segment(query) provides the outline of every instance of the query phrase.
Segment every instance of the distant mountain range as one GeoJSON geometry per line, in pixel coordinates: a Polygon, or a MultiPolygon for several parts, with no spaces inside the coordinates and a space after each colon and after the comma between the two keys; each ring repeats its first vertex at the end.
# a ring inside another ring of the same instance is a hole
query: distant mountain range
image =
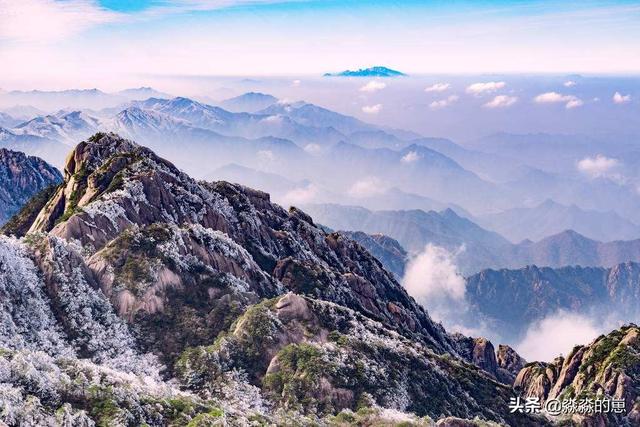
{"type": "Polygon", "coordinates": [[[64,164],[64,159],[68,152],[69,147],[60,141],[52,140],[38,136],[25,134],[2,128],[0,128],[0,148],[23,152],[29,155],[42,158],[56,167],[62,168],[64,164]]]}
{"type": "Polygon", "coordinates": [[[330,204],[320,205],[309,204],[302,207],[318,222],[336,230],[362,231],[369,234],[383,234],[395,239],[411,254],[416,255],[429,243],[443,247],[456,254],[456,263],[462,274],[469,275],[488,268],[519,268],[531,265],[555,267],[572,266],[600,266],[609,267],[628,261],[640,261],[640,239],[625,241],[601,242],[589,239],[573,231],[568,230],[545,238],[537,242],[525,241],[518,244],[513,244],[497,233],[486,230],[468,219],[460,216],[450,209],[441,212],[413,210],[405,211],[372,211],[359,207],[330,204]]]}
{"type": "Polygon", "coordinates": [[[21,121],[4,112],[0,112],[0,127],[6,128],[10,128],[17,125],[21,123],[21,121]]]}
{"type": "MultiPolygon", "coordinates": [[[[408,132],[378,127],[349,116],[306,102],[277,102],[276,97],[258,92],[250,92],[222,103],[234,111],[186,98],[150,98],[128,101],[117,108],[109,108],[98,111],[66,110],[36,117],[0,131],[0,146],[38,156],[61,168],[70,144],[98,131],[113,131],[150,146],[199,179],[209,176],[217,169],[232,164],[279,176],[295,184],[290,190],[304,189],[308,202],[353,204],[374,210],[393,209],[399,210],[420,209],[425,211],[451,209],[466,218],[478,217],[474,221],[486,228],[502,233],[514,242],[526,238],[537,240],[567,229],[573,229],[590,238],[603,241],[632,239],[638,237],[636,224],[640,222],[640,198],[632,186],[619,184],[603,178],[583,179],[544,171],[508,156],[517,153],[517,149],[499,150],[499,143],[480,142],[472,148],[462,146],[444,138],[427,138],[408,132]],[[511,210],[516,206],[530,206],[541,205],[531,211],[511,210]],[[559,205],[550,207],[544,200],[552,198],[559,205]],[[612,209],[615,213],[601,214],[602,209],[612,209]]],[[[42,96],[46,99],[72,99],[77,96],[103,97],[104,92],[72,90],[61,92],[27,92],[32,96],[42,96]]],[[[157,92],[149,87],[119,92],[120,97],[144,97],[157,92]]],[[[283,190],[254,183],[277,196],[283,190]]],[[[527,137],[515,147],[531,143],[527,137]]],[[[544,140],[542,145],[553,146],[553,142],[544,140]]],[[[17,121],[4,117],[11,124],[17,121]]]]}
{"type": "Polygon", "coordinates": [[[136,88],[126,89],[118,92],[108,93],[95,88],[91,89],[71,89],[59,91],[45,91],[41,90],[23,91],[13,91],[0,93],[0,106],[14,106],[18,105],[34,107],[41,110],[48,111],[55,111],[61,108],[70,109],[99,109],[111,107],[133,100],[137,100],[146,99],[150,97],[170,97],[170,95],[161,92],[149,87],[136,88]]]}
{"type": "Polygon", "coordinates": [[[341,72],[335,73],[325,73],[324,76],[331,77],[390,77],[407,76],[403,73],[386,67],[380,66],[376,66],[368,68],[355,70],[356,71],[346,70],[341,72]]]}
{"type": "Polygon", "coordinates": [[[19,125],[14,128],[15,132],[25,135],[29,135],[36,136],[69,144],[73,144],[75,141],[84,139],[97,131],[101,125],[100,120],[81,111],[66,111],[62,110],[52,115],[40,116],[19,125]]]}
{"type": "Polygon", "coordinates": [[[479,224],[501,234],[514,242],[519,242],[526,239],[537,241],[549,236],[569,229],[595,240],[606,241],[640,239],[640,227],[614,212],[601,212],[582,209],[574,205],[566,206],[549,199],[541,204],[532,208],[517,208],[494,214],[484,215],[477,217],[479,224]]]}
{"type": "Polygon", "coordinates": [[[581,267],[577,266],[557,268],[531,266],[515,270],[485,270],[467,278],[466,299],[471,307],[470,318],[477,316],[487,322],[489,328],[500,332],[502,338],[511,343],[521,339],[529,325],[561,310],[586,315],[594,319],[606,319],[625,322],[640,318],[640,310],[637,305],[640,298],[640,263],[628,262],[608,268],[600,267],[581,267]]]}
{"type": "Polygon", "coordinates": [[[409,253],[414,255],[422,251],[428,243],[438,245],[458,254],[456,258],[457,265],[464,274],[469,274],[494,265],[499,265],[502,261],[501,255],[511,246],[509,242],[498,234],[484,229],[467,219],[460,217],[451,208],[441,212],[416,210],[402,211],[371,211],[360,207],[326,204],[324,205],[303,205],[302,208],[317,222],[336,230],[360,231],[370,234],[382,234],[397,240],[409,253]]]}

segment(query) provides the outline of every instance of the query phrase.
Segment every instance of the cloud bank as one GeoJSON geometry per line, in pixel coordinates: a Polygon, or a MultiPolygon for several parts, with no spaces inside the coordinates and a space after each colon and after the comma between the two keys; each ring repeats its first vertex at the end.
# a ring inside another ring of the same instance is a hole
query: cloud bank
{"type": "Polygon", "coordinates": [[[434,101],[429,104],[429,108],[433,110],[441,109],[449,106],[456,102],[459,98],[457,95],[450,95],[449,97],[440,100],[434,101]]]}
{"type": "Polygon", "coordinates": [[[464,299],[466,283],[464,279],[458,272],[454,260],[454,254],[441,247],[429,243],[425,249],[408,263],[403,281],[403,285],[409,294],[428,308],[430,300],[437,298],[451,298],[455,300],[460,300],[464,299]]]}
{"type": "Polygon", "coordinates": [[[447,90],[452,86],[448,83],[436,83],[432,85],[426,88],[425,87],[425,92],[442,92],[447,90]]]}
{"type": "Polygon", "coordinates": [[[618,159],[607,157],[601,154],[599,154],[594,157],[585,157],[577,162],[577,169],[584,174],[592,178],[605,177],[611,177],[614,170],[618,167],[619,163],[618,159]]]}
{"type": "Polygon", "coordinates": [[[401,162],[407,164],[413,163],[420,159],[422,157],[415,151],[410,151],[401,158],[401,162]]]}
{"type": "Polygon", "coordinates": [[[318,194],[318,188],[313,184],[308,184],[307,186],[295,188],[289,191],[282,196],[282,203],[285,206],[292,206],[300,205],[313,202],[318,194]]]}
{"type": "Polygon", "coordinates": [[[490,101],[485,104],[484,103],[484,107],[489,108],[506,108],[516,103],[519,98],[511,96],[503,95],[496,96],[490,101]]]}
{"type": "Polygon", "coordinates": [[[474,83],[470,85],[466,88],[466,92],[470,94],[477,95],[481,95],[481,94],[494,92],[505,87],[506,83],[503,81],[498,82],[492,81],[490,82],[482,82],[474,83]]]}
{"type": "Polygon", "coordinates": [[[530,326],[521,342],[515,346],[518,353],[528,360],[549,361],[560,355],[567,355],[575,345],[583,345],[588,343],[598,336],[602,332],[602,328],[597,325],[589,317],[561,310],[534,323],[530,326]]]}
{"type": "Polygon", "coordinates": [[[557,92],[548,92],[537,95],[533,101],[539,104],[544,104],[565,103],[565,109],[571,109],[582,106],[584,103],[581,99],[573,95],[567,95],[561,94],[557,92]]]}
{"type": "Polygon", "coordinates": [[[377,114],[382,110],[383,106],[382,104],[377,104],[369,106],[364,106],[362,107],[362,111],[367,114],[371,114],[373,115],[377,114]]]}
{"type": "Polygon", "coordinates": [[[351,196],[357,198],[366,198],[386,193],[386,185],[378,178],[374,176],[370,176],[361,179],[357,181],[349,188],[348,193],[351,196]]]}
{"type": "Polygon", "coordinates": [[[615,92],[615,93],[612,98],[613,102],[616,104],[623,104],[627,103],[631,101],[631,94],[623,95],[618,92],[615,92]]]}
{"type": "Polygon", "coordinates": [[[386,87],[386,83],[379,81],[376,80],[372,80],[365,85],[360,88],[359,90],[363,92],[376,92],[376,91],[384,89],[386,87]]]}

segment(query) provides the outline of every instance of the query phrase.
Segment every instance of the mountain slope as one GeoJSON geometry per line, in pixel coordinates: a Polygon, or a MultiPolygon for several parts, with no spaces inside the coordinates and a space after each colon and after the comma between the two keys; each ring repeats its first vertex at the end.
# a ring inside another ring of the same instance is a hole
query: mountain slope
{"type": "Polygon", "coordinates": [[[10,217],[19,211],[22,206],[30,200],[33,196],[51,186],[56,185],[62,181],[62,177],[59,171],[39,158],[26,156],[22,153],[0,148],[0,225],[4,224],[10,217]]]}
{"type": "MultiPolygon", "coordinates": [[[[76,239],[99,250],[132,226],[149,227],[158,222],[177,224],[195,223],[221,231],[244,246],[263,268],[271,271],[275,268],[283,277],[294,272],[298,275],[290,278],[292,286],[301,286],[300,280],[306,276],[312,277],[319,273],[309,262],[333,269],[331,287],[325,280],[322,288],[314,292],[328,292],[332,286],[338,289],[345,285],[363,287],[374,293],[362,300],[346,292],[338,298],[348,300],[376,318],[399,326],[409,321],[398,317],[371,298],[378,292],[385,292],[392,287],[397,303],[423,314],[410,315],[416,331],[442,350],[450,347],[445,335],[429,321],[427,316],[380,267],[360,271],[352,280],[345,266],[353,262],[340,261],[332,254],[339,249],[349,255],[349,243],[338,236],[322,238],[323,233],[313,227],[311,220],[295,209],[292,215],[269,203],[267,194],[250,191],[225,183],[199,184],[148,150],[112,136],[97,135],[94,141],[82,143],[76,148],[65,169],[65,186],[58,191],[33,224],[31,231],[43,231],[67,239],[76,239]],[[309,228],[313,240],[305,242],[291,242],[275,230],[292,228],[303,230],[309,228]],[[253,214],[256,222],[241,221],[238,216],[253,214]],[[118,176],[117,185],[111,186],[111,179],[118,176]],[[366,283],[368,274],[375,274],[368,280],[372,287],[366,283]],[[358,277],[366,279],[362,283],[358,277]]],[[[372,257],[360,259],[371,267],[378,266],[372,257]]]]}
{"type": "MultiPolygon", "coordinates": [[[[232,136],[248,138],[273,137],[292,139],[299,143],[317,143],[325,144],[334,143],[344,138],[343,134],[331,126],[312,122],[306,122],[301,118],[286,113],[286,108],[278,104],[269,107],[254,114],[245,112],[231,112],[221,108],[205,104],[183,97],[179,97],[171,99],[150,98],[145,101],[132,102],[130,106],[144,110],[164,114],[175,119],[186,120],[192,127],[209,130],[228,136],[232,136]]],[[[318,115],[320,110],[326,112],[320,118],[327,114],[343,117],[347,122],[357,120],[314,106],[310,106],[318,110],[312,111],[314,116],[318,115]]]]}
{"type": "MultiPolygon", "coordinates": [[[[245,417],[255,415],[277,424],[275,408],[284,408],[297,418],[311,412],[323,417],[360,404],[412,411],[437,418],[443,415],[481,418],[525,426],[542,424],[529,416],[509,413],[506,408],[512,390],[461,359],[458,341],[443,331],[362,246],[336,233],[328,234],[316,227],[310,217],[293,207],[289,213],[270,202],[268,194],[224,182],[198,183],[149,150],[114,135],[99,134],[77,146],[65,166],[65,182],[41,211],[23,242],[6,242],[24,255],[12,255],[9,262],[19,268],[34,260],[29,268],[39,273],[33,286],[46,290],[46,308],[53,311],[62,346],[98,367],[108,366],[118,371],[157,374],[164,363],[164,379],[175,375],[189,397],[173,415],[193,419],[205,412],[215,418],[211,408],[214,403],[229,417],[243,404],[245,417]]],[[[124,403],[119,393],[110,404],[116,414],[133,414],[135,424],[169,425],[165,401],[145,410],[136,409],[144,395],[124,403]]],[[[41,386],[35,393],[49,412],[65,401],[73,413],[93,406],[81,395],[74,401],[47,400],[41,386]]],[[[11,358],[20,349],[4,336],[1,341],[11,358]]],[[[89,417],[102,423],[115,414],[90,413],[89,417]]],[[[16,329],[37,331],[36,325],[16,329]]],[[[30,348],[40,349],[36,341],[30,348]]]]}

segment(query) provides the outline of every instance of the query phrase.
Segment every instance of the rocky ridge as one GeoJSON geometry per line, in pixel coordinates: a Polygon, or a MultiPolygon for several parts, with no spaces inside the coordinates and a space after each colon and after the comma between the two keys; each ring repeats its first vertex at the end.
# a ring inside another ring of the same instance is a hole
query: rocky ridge
{"type": "Polygon", "coordinates": [[[579,425],[638,425],[640,421],[640,329],[635,325],[629,325],[599,337],[589,344],[577,346],[565,357],[561,356],[549,363],[538,362],[527,364],[519,373],[515,381],[515,387],[525,396],[538,397],[542,403],[549,399],[585,399],[612,398],[624,400],[626,410],[621,414],[612,413],[587,416],[580,415],[564,416],[579,425]]]}
{"type": "Polygon", "coordinates": [[[0,266],[11,273],[2,277],[4,313],[1,331],[0,376],[10,389],[0,389],[0,399],[15,409],[5,423],[26,416],[48,422],[82,419],[76,424],[165,425],[224,421],[230,424],[256,422],[307,424],[312,421],[324,424],[375,414],[382,418],[389,410],[414,412],[410,422],[428,424],[428,418],[451,416],[520,425],[546,425],[544,419],[509,413],[506,405],[514,390],[468,362],[458,339],[448,334],[415,302],[373,256],[355,242],[337,233],[324,233],[303,211],[293,208],[288,212],[270,202],[268,194],[223,182],[197,182],[149,150],[111,134],[98,134],[77,146],[66,162],[64,182],[39,212],[22,240],[2,238],[0,266]],[[16,309],[40,301],[39,316],[26,316],[16,309]],[[27,374],[41,376],[41,385],[34,386],[27,374]],[[25,299],[25,280],[31,290],[25,299]],[[140,385],[127,387],[127,380],[140,385]]]}

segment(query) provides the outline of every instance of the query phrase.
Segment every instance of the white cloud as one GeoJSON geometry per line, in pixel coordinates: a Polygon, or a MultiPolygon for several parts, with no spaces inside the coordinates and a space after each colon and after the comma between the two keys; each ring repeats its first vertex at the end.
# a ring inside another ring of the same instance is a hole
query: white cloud
{"type": "Polygon", "coordinates": [[[504,95],[497,95],[490,101],[485,104],[484,103],[484,107],[489,108],[505,108],[510,106],[517,102],[518,98],[516,97],[504,95]]]}
{"type": "Polygon", "coordinates": [[[627,103],[631,101],[631,94],[623,95],[618,92],[615,92],[615,93],[612,98],[613,102],[616,104],[622,104],[627,103]]]}
{"type": "Polygon", "coordinates": [[[349,188],[348,193],[350,196],[358,198],[366,198],[386,193],[386,185],[378,178],[374,176],[369,176],[371,177],[366,177],[357,181],[349,188]]]}
{"type": "Polygon", "coordinates": [[[576,99],[569,100],[565,106],[566,109],[571,109],[579,107],[585,104],[584,103],[581,99],[576,99]]]}
{"type": "Polygon", "coordinates": [[[369,114],[377,114],[382,110],[383,106],[382,104],[374,104],[376,105],[367,106],[363,106],[362,109],[363,112],[369,114]]]}
{"type": "Polygon", "coordinates": [[[484,321],[474,316],[474,320],[471,324],[467,319],[470,312],[466,297],[466,281],[458,271],[455,261],[458,255],[465,251],[464,245],[452,252],[444,248],[428,243],[423,251],[416,255],[407,265],[402,283],[409,294],[415,298],[417,302],[426,308],[430,316],[437,321],[442,322],[446,329],[451,332],[459,332],[469,336],[481,336],[498,339],[494,331],[486,325],[484,321]]]}
{"type": "Polygon", "coordinates": [[[409,262],[402,280],[402,284],[409,294],[423,305],[434,309],[434,302],[450,299],[460,301],[464,299],[466,284],[464,279],[459,273],[454,261],[457,254],[452,253],[442,247],[429,243],[418,255],[409,262]]]}
{"type": "Polygon", "coordinates": [[[561,94],[557,92],[548,92],[537,95],[534,99],[534,102],[541,104],[565,103],[565,109],[570,109],[582,106],[584,103],[581,99],[573,95],[567,95],[561,94]]]}
{"type": "Polygon", "coordinates": [[[482,82],[474,83],[470,85],[466,88],[466,92],[471,94],[478,95],[485,93],[495,92],[497,90],[504,88],[506,85],[506,83],[502,81],[498,82],[490,81],[492,82],[482,82]]]}
{"type": "Polygon", "coordinates": [[[309,153],[313,155],[317,155],[317,154],[321,153],[322,149],[323,148],[319,145],[314,143],[310,143],[306,145],[305,144],[304,150],[309,153]]]}
{"type": "Polygon", "coordinates": [[[564,85],[566,87],[572,87],[576,85],[577,83],[574,81],[569,80],[569,81],[564,82],[563,86],[564,85]]]}
{"type": "Polygon", "coordinates": [[[409,294],[422,304],[428,307],[431,300],[435,298],[450,298],[456,300],[464,299],[466,284],[464,279],[458,272],[454,260],[455,255],[443,248],[429,243],[425,249],[408,263],[402,283],[409,294]]]}
{"type": "Polygon", "coordinates": [[[425,87],[425,92],[442,92],[447,90],[452,86],[448,83],[436,83],[432,85],[426,88],[425,87]]]}
{"type": "Polygon", "coordinates": [[[560,311],[530,325],[523,339],[515,348],[526,360],[550,361],[561,354],[567,355],[575,345],[588,343],[601,334],[600,328],[591,318],[577,314],[564,311],[560,311]]]}
{"type": "Polygon", "coordinates": [[[0,0],[0,40],[5,39],[32,42],[49,42],[59,40],[81,32],[94,26],[118,20],[121,15],[100,7],[97,1],[89,0],[71,0],[65,1],[43,0],[0,0]]]}
{"type": "Polygon", "coordinates": [[[282,196],[282,203],[284,206],[299,205],[313,202],[318,194],[318,188],[313,184],[308,184],[307,186],[295,188],[289,191],[282,196]]]}
{"type": "Polygon", "coordinates": [[[276,124],[280,124],[283,122],[284,118],[282,115],[271,115],[261,119],[261,122],[271,123],[276,124]]]}
{"type": "Polygon", "coordinates": [[[401,162],[409,164],[409,163],[413,163],[420,159],[422,157],[415,151],[410,151],[405,155],[401,158],[401,162]]]}
{"type": "Polygon", "coordinates": [[[297,87],[301,85],[301,80],[297,79],[292,81],[292,86],[297,87]]]}
{"type": "Polygon", "coordinates": [[[386,83],[379,81],[376,80],[372,80],[365,85],[360,88],[359,90],[363,92],[376,92],[376,91],[384,89],[386,87],[386,83]]]}
{"type": "Polygon", "coordinates": [[[263,161],[270,161],[268,162],[275,160],[275,156],[271,150],[261,150],[257,152],[257,154],[258,158],[263,161]]]}
{"type": "Polygon", "coordinates": [[[450,95],[450,96],[444,99],[439,100],[431,102],[429,106],[432,109],[439,109],[447,107],[456,102],[459,98],[457,95],[450,95]]]}
{"type": "Polygon", "coordinates": [[[616,158],[609,158],[601,154],[599,154],[594,157],[587,157],[578,161],[577,166],[578,170],[592,178],[605,177],[618,177],[618,174],[613,173],[620,163],[616,158]]]}

